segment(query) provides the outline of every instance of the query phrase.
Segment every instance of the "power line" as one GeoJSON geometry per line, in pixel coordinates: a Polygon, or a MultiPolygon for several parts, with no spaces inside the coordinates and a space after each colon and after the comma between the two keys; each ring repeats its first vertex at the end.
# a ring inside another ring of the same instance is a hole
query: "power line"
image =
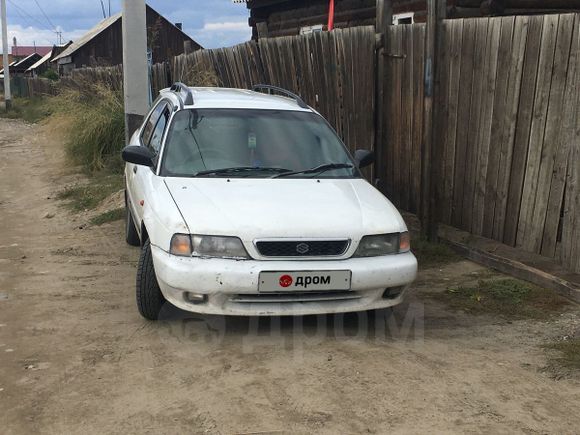
{"type": "Polygon", "coordinates": [[[52,22],[40,5],[38,1],[39,0],[34,0],[34,1],[38,7],[53,30],[57,31],[57,28],[52,22]]]}
{"type": "MultiPolygon", "coordinates": [[[[46,25],[34,17],[29,14],[23,9],[17,5],[14,1],[10,0],[7,0],[11,5],[15,7],[20,16],[25,16],[34,21],[40,25],[42,29],[47,29],[46,25]]],[[[49,30],[53,30],[51,27],[49,30]]],[[[28,20],[26,22],[30,23],[28,20]]]]}
{"type": "Polygon", "coordinates": [[[57,38],[57,44],[62,45],[62,33],[52,22],[45,13],[43,9],[39,5],[37,0],[34,0],[37,5],[46,19],[50,27],[48,27],[43,23],[16,4],[13,0],[7,0],[11,5],[15,7],[18,14],[29,24],[31,24],[29,20],[25,18],[25,16],[29,18],[35,22],[39,25],[41,29],[49,30],[55,33],[57,38]]]}
{"type": "Polygon", "coordinates": [[[20,10],[16,9],[16,12],[18,15],[28,26],[33,27],[33,25],[29,19],[24,15],[23,14],[20,10]]]}
{"type": "Polygon", "coordinates": [[[103,19],[104,19],[108,18],[106,16],[105,7],[103,1],[104,0],[100,0],[101,10],[102,8],[103,19]]]}

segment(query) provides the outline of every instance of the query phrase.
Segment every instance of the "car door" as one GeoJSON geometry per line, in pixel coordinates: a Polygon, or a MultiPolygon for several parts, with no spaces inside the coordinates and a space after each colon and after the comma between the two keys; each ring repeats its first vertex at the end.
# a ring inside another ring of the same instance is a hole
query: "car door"
{"type": "Polygon", "coordinates": [[[143,218],[143,210],[145,202],[151,197],[148,193],[149,188],[151,185],[151,178],[156,176],[158,162],[164,135],[171,114],[170,103],[165,100],[161,100],[154,108],[151,112],[149,117],[143,128],[140,138],[140,146],[148,147],[155,157],[156,166],[150,168],[145,166],[133,165],[128,175],[132,180],[128,183],[130,192],[129,194],[132,205],[136,224],[139,232],[143,218]]]}

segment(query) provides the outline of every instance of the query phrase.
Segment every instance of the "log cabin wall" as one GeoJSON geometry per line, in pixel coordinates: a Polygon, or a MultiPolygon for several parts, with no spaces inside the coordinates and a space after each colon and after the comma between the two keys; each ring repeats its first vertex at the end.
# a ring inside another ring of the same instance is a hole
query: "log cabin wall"
{"type": "MultiPolygon", "coordinates": [[[[250,10],[250,16],[249,23],[253,30],[253,39],[260,37],[273,37],[298,35],[303,27],[322,25],[325,31],[327,27],[329,0],[248,0],[247,5],[250,10]]],[[[447,18],[462,18],[513,15],[531,15],[570,12],[580,12],[580,0],[447,0],[447,18]]],[[[376,0],[335,0],[335,28],[341,28],[370,25],[375,25],[376,9],[376,0]]],[[[413,22],[421,23],[426,21],[426,0],[393,0],[393,14],[414,13],[413,22]]]]}
{"type": "MultiPolygon", "coordinates": [[[[72,57],[75,68],[121,65],[123,61],[122,18],[116,21],[73,53],[72,57]]],[[[148,38],[148,44],[152,50],[153,62],[157,63],[165,61],[184,52],[184,41],[190,41],[193,50],[199,50],[201,46],[153,9],[148,6],[146,18],[148,38]]]]}

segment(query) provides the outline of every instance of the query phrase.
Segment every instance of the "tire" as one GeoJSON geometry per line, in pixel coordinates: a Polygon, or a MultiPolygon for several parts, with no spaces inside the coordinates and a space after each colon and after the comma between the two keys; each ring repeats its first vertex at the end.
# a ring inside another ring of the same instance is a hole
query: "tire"
{"type": "Polygon", "coordinates": [[[157,281],[154,268],[150,242],[147,240],[142,248],[138,266],[136,285],[136,300],[139,312],[145,318],[153,321],[158,320],[161,311],[166,301],[162,294],[157,281]]]}
{"type": "Polygon", "coordinates": [[[135,246],[140,246],[141,244],[138,232],[137,231],[128,205],[127,196],[125,192],[125,212],[126,241],[128,245],[135,246]]]}

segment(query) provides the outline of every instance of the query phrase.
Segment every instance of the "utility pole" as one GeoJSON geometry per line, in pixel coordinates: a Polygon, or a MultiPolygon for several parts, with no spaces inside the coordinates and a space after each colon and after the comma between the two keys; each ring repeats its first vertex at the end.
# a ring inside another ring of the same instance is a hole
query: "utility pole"
{"type": "Polygon", "coordinates": [[[4,80],[4,90],[5,108],[8,112],[11,108],[11,96],[10,83],[9,62],[7,26],[6,9],[6,0],[1,0],[1,10],[2,32],[3,56],[4,80]]]}
{"type": "Polygon", "coordinates": [[[424,100],[423,137],[421,150],[422,160],[422,184],[420,215],[422,235],[433,241],[437,241],[440,202],[438,203],[440,175],[441,154],[442,150],[437,148],[438,143],[435,139],[437,128],[434,121],[436,111],[441,109],[438,106],[439,100],[435,97],[437,89],[435,80],[438,76],[438,61],[442,20],[445,16],[446,8],[446,0],[427,0],[427,20],[425,42],[424,100]]]}
{"type": "Polygon", "coordinates": [[[149,107],[148,71],[147,52],[146,11],[145,0],[123,0],[123,13],[122,17],[123,35],[123,64],[126,142],[128,143],[132,135],[139,127],[149,107]]]}

